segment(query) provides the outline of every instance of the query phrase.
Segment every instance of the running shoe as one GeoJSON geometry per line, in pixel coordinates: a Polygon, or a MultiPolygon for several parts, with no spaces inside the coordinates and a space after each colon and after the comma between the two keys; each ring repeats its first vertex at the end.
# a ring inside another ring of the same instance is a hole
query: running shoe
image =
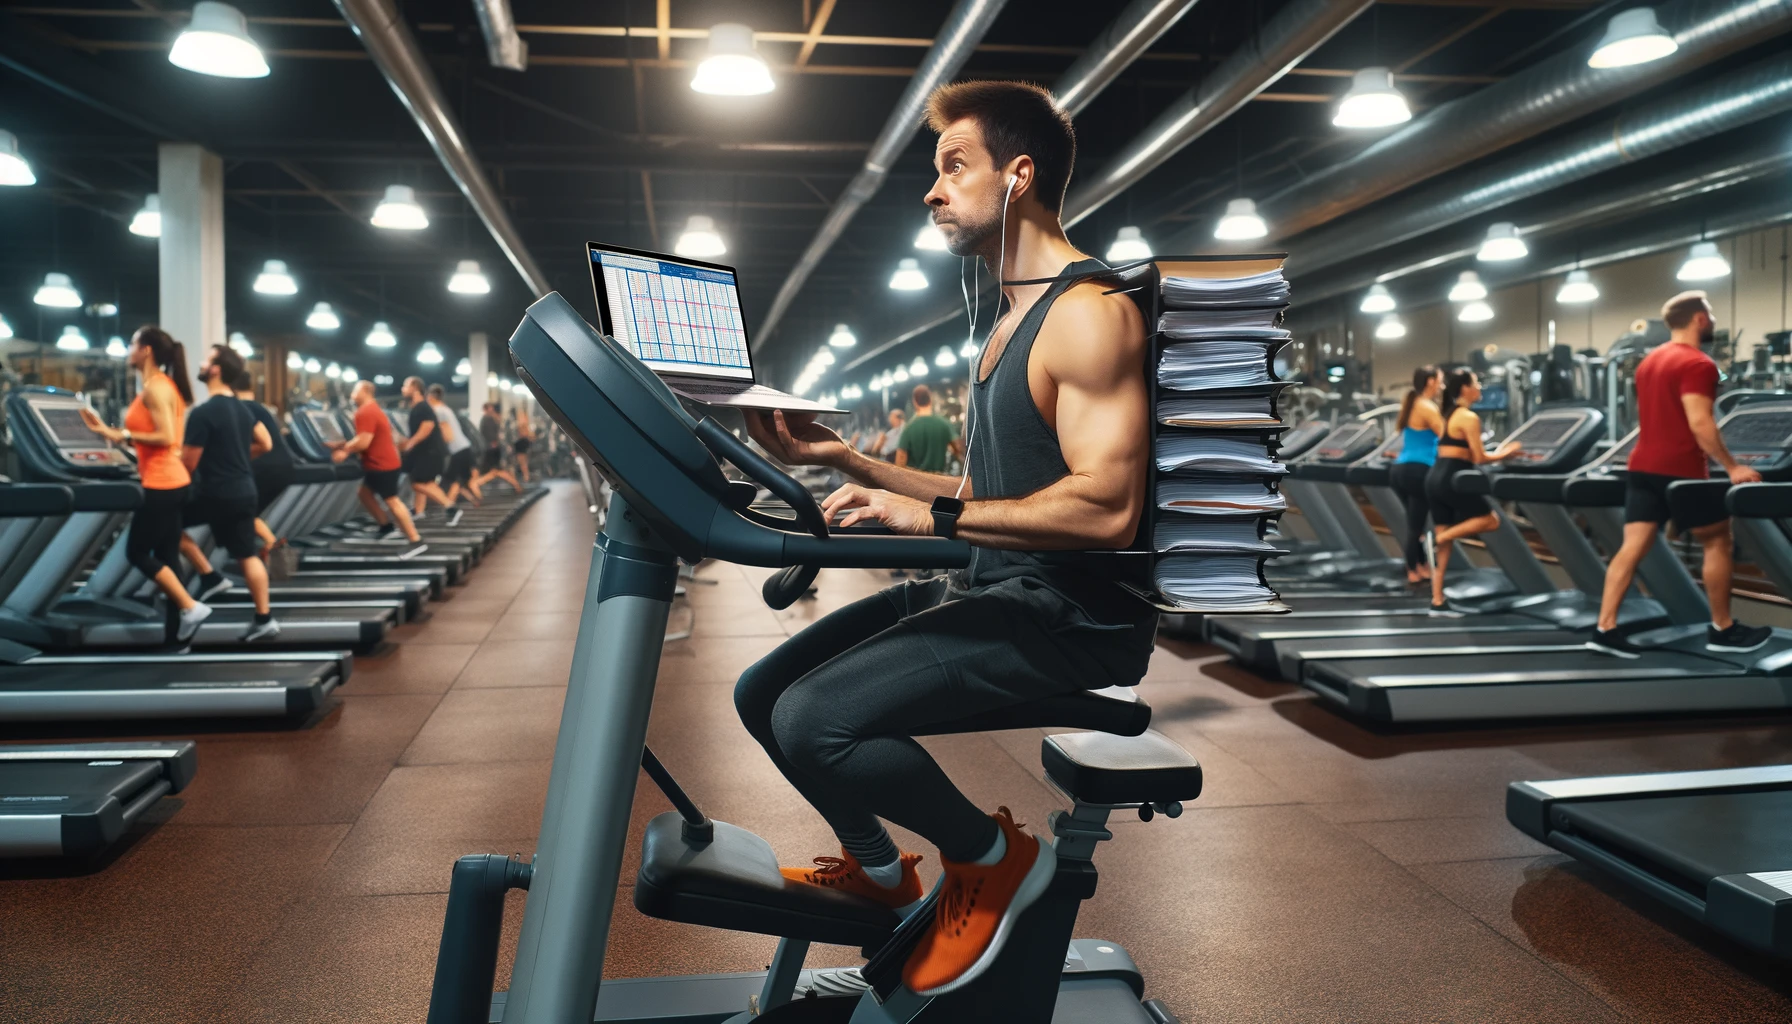
{"type": "Polygon", "coordinates": [[[954,991],[974,982],[994,963],[1023,912],[1049,889],[1056,868],[1055,855],[1049,845],[1020,830],[1005,806],[994,817],[1006,841],[1006,854],[994,866],[943,860],[944,877],[933,925],[920,942],[903,969],[903,984],[924,999],[954,991]]]}
{"type": "Polygon", "coordinates": [[[251,642],[272,639],[278,636],[280,632],[278,620],[270,619],[266,622],[260,623],[252,622],[249,628],[240,639],[244,642],[251,642]]]}
{"type": "Polygon", "coordinates": [[[1744,653],[1760,649],[1772,638],[1773,629],[1763,626],[1748,626],[1738,622],[1733,622],[1727,629],[1719,630],[1713,625],[1707,628],[1707,649],[1713,652],[1744,653]]]}
{"type": "Polygon", "coordinates": [[[176,638],[178,642],[184,644],[192,640],[205,620],[211,616],[213,609],[205,603],[198,603],[193,606],[180,612],[176,638]]]}
{"type": "Polygon", "coordinates": [[[232,581],[219,574],[213,574],[216,578],[211,580],[201,577],[201,590],[196,596],[197,600],[203,603],[208,601],[213,597],[231,590],[234,585],[232,581]]]}
{"type": "Polygon", "coordinates": [[[463,512],[457,505],[447,511],[446,526],[451,528],[458,526],[461,521],[463,512]]]}
{"type": "Polygon", "coordinates": [[[378,529],[377,536],[381,539],[385,539],[396,530],[396,525],[392,522],[387,522],[378,529]]]}
{"type": "Polygon", "coordinates": [[[1640,658],[1641,651],[1629,642],[1628,638],[1615,630],[1596,629],[1586,644],[1588,649],[1612,656],[1628,659],[1640,658]]]}
{"type": "Polygon", "coordinates": [[[901,879],[895,888],[887,888],[872,880],[864,871],[859,861],[843,850],[840,857],[815,857],[813,868],[780,868],[781,875],[788,880],[838,890],[871,900],[899,911],[920,901],[924,893],[917,869],[922,855],[905,853],[900,855],[901,879]]]}

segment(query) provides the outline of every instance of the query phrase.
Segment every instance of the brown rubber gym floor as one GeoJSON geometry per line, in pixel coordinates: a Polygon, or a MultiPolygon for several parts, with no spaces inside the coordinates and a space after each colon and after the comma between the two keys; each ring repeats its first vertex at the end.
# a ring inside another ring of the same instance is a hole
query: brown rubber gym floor
{"type": "MultiPolygon", "coordinates": [[[[1187,1021],[1792,1021],[1792,971],[1729,944],[1520,835],[1503,820],[1503,788],[1516,779],[1792,761],[1792,721],[1706,719],[1393,734],[1372,732],[1322,709],[1298,690],[1240,673],[1210,648],[1163,641],[1140,693],[1155,707],[1155,726],[1190,748],[1207,768],[1207,791],[1179,820],[1123,821],[1097,857],[1102,882],[1077,931],[1122,942],[1145,968],[1148,989],[1187,1021]]],[[[0,1022],[419,1022],[424,1016],[450,864],[459,853],[532,850],[585,582],[590,525],[578,488],[557,484],[428,620],[402,628],[388,653],[363,658],[327,714],[300,731],[201,732],[199,779],[100,870],[83,876],[0,880],[0,1022]]],[[[760,831],[792,863],[833,851],[826,831],[737,725],[730,690],[738,671],[814,617],[887,584],[883,574],[841,570],[822,575],[820,599],[774,614],[758,598],[760,571],[710,563],[672,614],[674,629],[696,614],[694,637],[667,643],[650,736],[658,754],[711,815],[760,831]]],[[[613,975],[755,969],[766,965],[774,940],[642,919],[621,894],[607,971],[613,975]]],[[[1040,780],[1037,733],[1004,733],[928,742],[975,800],[1041,828],[1056,799],[1040,780]]],[[[636,825],[667,805],[644,783],[636,825]]],[[[851,963],[854,951],[823,946],[811,962],[851,963]]]]}

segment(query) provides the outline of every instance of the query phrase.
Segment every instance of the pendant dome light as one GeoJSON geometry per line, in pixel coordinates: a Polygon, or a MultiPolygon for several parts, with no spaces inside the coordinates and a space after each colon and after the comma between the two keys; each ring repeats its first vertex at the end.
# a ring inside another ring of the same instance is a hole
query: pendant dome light
{"type": "Polygon", "coordinates": [[[201,0],[194,5],[188,27],[178,36],[169,53],[169,61],[178,67],[201,74],[231,78],[262,78],[271,72],[261,48],[248,36],[245,17],[236,7],[211,0],[201,0]]]}
{"type": "Polygon", "coordinates": [[[1676,277],[1682,281],[1703,281],[1725,277],[1731,273],[1731,266],[1721,253],[1715,242],[1701,241],[1693,246],[1686,261],[1679,267],[1676,277]]]}
{"type": "Polygon", "coordinates": [[[1477,253],[1477,260],[1483,262],[1507,262],[1521,259],[1528,255],[1528,248],[1520,237],[1515,225],[1509,222],[1498,222],[1489,226],[1487,233],[1477,253]]]}
{"type": "Polygon", "coordinates": [[[829,349],[824,347],[817,352],[811,361],[811,365],[822,367],[832,366],[836,361],[836,357],[829,349]]]}
{"type": "Polygon", "coordinates": [[[251,342],[243,332],[235,331],[230,334],[227,344],[229,349],[245,359],[252,357],[254,350],[251,342]]]}
{"type": "Polygon", "coordinates": [[[1356,72],[1349,90],[1339,106],[1333,119],[1334,126],[1353,129],[1381,128],[1403,123],[1411,119],[1411,110],[1403,94],[1395,87],[1390,70],[1386,67],[1367,67],[1356,72]]]}
{"type": "Polygon", "coordinates": [[[416,360],[419,364],[432,366],[441,364],[444,360],[444,355],[433,341],[425,341],[417,353],[416,360]]]}
{"type": "Polygon", "coordinates": [[[919,250],[926,251],[948,251],[948,246],[944,235],[940,228],[930,220],[927,224],[920,229],[914,241],[914,247],[919,250]]]}
{"type": "Polygon", "coordinates": [[[389,349],[397,346],[397,339],[386,321],[377,321],[373,326],[364,339],[367,346],[372,348],[389,349]]]}
{"type": "Polygon", "coordinates": [[[1128,263],[1151,258],[1153,254],[1149,245],[1143,238],[1140,228],[1131,225],[1119,228],[1115,239],[1106,252],[1106,262],[1110,264],[1128,263]]]}
{"type": "Polygon", "coordinates": [[[776,87],[768,66],[755,48],[753,31],[749,26],[737,23],[720,23],[711,28],[708,43],[708,54],[699,64],[691,81],[691,88],[699,93],[724,96],[745,96],[769,93],[776,87]]]}
{"type": "Polygon", "coordinates": [[[1371,286],[1359,306],[1359,310],[1366,314],[1381,314],[1393,312],[1397,307],[1397,303],[1389,290],[1382,284],[1378,283],[1371,286]]]}
{"type": "Polygon", "coordinates": [[[1268,233],[1266,224],[1255,208],[1254,200],[1247,198],[1236,198],[1229,201],[1225,213],[1216,226],[1214,237],[1219,240],[1250,240],[1265,237],[1268,233]]]}
{"type": "Polygon", "coordinates": [[[73,352],[90,350],[90,345],[88,340],[76,325],[67,325],[55,343],[55,347],[60,350],[73,352]]]}
{"type": "Polygon", "coordinates": [[[857,343],[856,337],[845,323],[841,323],[836,325],[827,342],[831,348],[846,349],[854,347],[857,343]]]}
{"type": "Polygon", "coordinates": [[[4,316],[0,316],[0,340],[7,340],[14,337],[14,332],[10,324],[4,316]]]}
{"type": "Polygon", "coordinates": [[[305,364],[305,359],[299,354],[295,352],[289,352],[286,359],[286,365],[288,369],[296,371],[302,370],[305,364]]]}
{"type": "Polygon", "coordinates": [[[949,346],[943,345],[939,349],[934,360],[935,365],[942,368],[951,367],[957,363],[958,357],[949,346]]]}
{"type": "Polygon", "coordinates": [[[307,359],[303,365],[305,372],[313,374],[319,373],[324,369],[322,364],[317,358],[313,357],[307,359]]]}
{"type": "Polygon", "coordinates": [[[36,178],[29,164],[21,155],[16,136],[8,131],[0,130],[0,186],[28,186],[36,184],[36,178]]]}
{"type": "Polygon", "coordinates": [[[314,330],[325,331],[333,331],[339,329],[341,325],[340,319],[328,302],[320,301],[315,304],[305,321],[306,326],[314,330]]]}
{"type": "Polygon", "coordinates": [[[1494,312],[1490,305],[1484,301],[1471,301],[1461,309],[1458,315],[1459,321],[1467,323],[1478,323],[1493,320],[1494,312]]]}
{"type": "Polygon", "coordinates": [[[114,335],[109,338],[104,351],[109,358],[120,359],[127,357],[129,350],[128,345],[121,336],[114,335]]]}
{"type": "Polygon", "coordinates": [[[927,362],[923,357],[917,356],[909,365],[909,372],[912,379],[920,380],[925,379],[929,372],[929,367],[927,362]]]}
{"type": "Polygon", "coordinates": [[[491,290],[490,282],[483,273],[478,262],[474,260],[459,260],[456,269],[448,281],[447,288],[451,293],[470,295],[488,294],[491,290]]]}
{"type": "Polygon", "coordinates": [[[34,304],[52,308],[79,308],[83,303],[68,274],[52,272],[45,275],[44,281],[34,294],[34,304]]]}
{"type": "Polygon", "coordinates": [[[1599,297],[1599,290],[1591,280],[1588,272],[1582,268],[1570,271],[1556,295],[1556,302],[1564,304],[1582,304],[1592,302],[1599,297]]]}
{"type": "Polygon", "coordinates": [[[898,268],[893,274],[888,284],[892,290],[905,291],[925,290],[928,286],[928,280],[920,269],[916,258],[902,258],[899,262],[898,268]]]}
{"type": "Polygon", "coordinates": [[[1603,69],[1631,66],[1662,59],[1675,53],[1679,47],[1676,40],[1662,28],[1652,7],[1638,7],[1619,12],[1609,20],[1605,33],[1588,60],[1588,67],[1603,69]]]}
{"type": "Polygon", "coordinates": [[[1408,332],[1406,325],[1397,315],[1389,314],[1382,317],[1375,329],[1374,336],[1380,340],[1395,340],[1405,338],[1408,332]]]}
{"type": "Polygon", "coordinates": [[[974,341],[968,339],[959,349],[959,354],[966,359],[972,359],[978,355],[979,349],[974,341]]]}
{"type": "Polygon", "coordinates": [[[263,268],[253,283],[253,290],[261,294],[280,296],[288,296],[296,294],[298,290],[297,282],[290,273],[285,262],[281,260],[270,259],[265,262],[263,268]]]}
{"type": "Polygon", "coordinates": [[[901,384],[905,383],[909,380],[910,375],[906,367],[898,366],[887,374],[888,379],[895,384],[901,384]]]}
{"type": "Polygon", "coordinates": [[[371,217],[371,222],[374,226],[391,230],[421,230],[427,228],[429,223],[426,213],[417,201],[414,189],[407,185],[395,184],[387,186],[384,196],[371,217]]]}
{"type": "Polygon", "coordinates": [[[706,215],[691,215],[688,220],[685,228],[674,245],[674,252],[679,255],[696,258],[711,258],[725,254],[727,250],[724,240],[717,231],[714,219],[706,215]]]}
{"type": "Polygon", "coordinates": [[[1461,272],[1456,283],[1452,286],[1448,294],[1448,300],[1452,302],[1471,302],[1483,300],[1487,297],[1487,289],[1473,270],[1461,272]]]}
{"type": "Polygon", "coordinates": [[[500,389],[507,392],[513,391],[515,387],[515,383],[508,378],[501,378],[499,385],[500,389]]]}
{"type": "Polygon", "coordinates": [[[145,197],[144,205],[134,214],[128,230],[133,234],[143,237],[156,238],[161,237],[162,221],[160,207],[159,194],[151,193],[145,197]]]}
{"type": "Polygon", "coordinates": [[[330,379],[340,379],[342,373],[340,365],[335,362],[329,362],[323,371],[325,376],[330,379]]]}
{"type": "Polygon", "coordinates": [[[495,372],[488,372],[486,380],[486,385],[488,389],[497,389],[501,380],[495,372]]]}
{"type": "Polygon", "coordinates": [[[845,401],[851,402],[859,400],[863,397],[863,390],[857,384],[851,384],[842,388],[840,392],[840,398],[845,401]]]}
{"type": "Polygon", "coordinates": [[[459,378],[465,378],[470,377],[471,371],[470,358],[462,357],[457,363],[454,369],[454,375],[459,378]]]}
{"type": "Polygon", "coordinates": [[[357,370],[353,367],[345,367],[341,369],[340,378],[344,383],[356,383],[359,379],[359,375],[357,370]]]}

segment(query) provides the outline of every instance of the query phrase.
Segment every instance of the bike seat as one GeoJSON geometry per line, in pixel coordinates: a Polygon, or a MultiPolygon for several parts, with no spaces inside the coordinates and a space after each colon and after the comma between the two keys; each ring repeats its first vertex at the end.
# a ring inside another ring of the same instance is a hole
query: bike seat
{"type": "Polygon", "coordinates": [[[1047,736],[1042,743],[1042,761],[1048,776],[1060,789],[1081,803],[1100,805],[1135,805],[1191,801],[1199,795],[1202,787],[1202,769],[1193,755],[1165,735],[1149,729],[1141,735],[1128,737],[1088,732],[1047,736]]]}
{"type": "Polygon", "coordinates": [[[1055,727],[1083,729],[1123,736],[1137,736],[1147,731],[1153,710],[1129,687],[1110,687],[1060,695],[936,724],[916,731],[915,735],[941,735],[1014,729],[1055,727]]]}

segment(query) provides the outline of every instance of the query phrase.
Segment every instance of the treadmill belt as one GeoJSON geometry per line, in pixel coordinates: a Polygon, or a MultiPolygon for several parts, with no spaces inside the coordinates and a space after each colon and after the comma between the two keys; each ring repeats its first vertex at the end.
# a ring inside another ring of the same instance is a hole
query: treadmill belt
{"type": "Polygon", "coordinates": [[[1690,891],[1702,895],[1708,883],[1718,876],[1792,869],[1792,787],[1777,790],[1674,795],[1578,802],[1560,801],[1551,807],[1551,828],[1595,841],[1630,860],[1661,869],[1690,891]]]}
{"type": "Polygon", "coordinates": [[[1673,651],[1653,651],[1638,659],[1618,658],[1584,649],[1537,654],[1500,654],[1344,659],[1307,664],[1308,675],[1359,682],[1385,687],[1591,681],[1604,682],[1685,677],[1689,679],[1745,675],[1745,670],[1724,661],[1673,651]]]}

